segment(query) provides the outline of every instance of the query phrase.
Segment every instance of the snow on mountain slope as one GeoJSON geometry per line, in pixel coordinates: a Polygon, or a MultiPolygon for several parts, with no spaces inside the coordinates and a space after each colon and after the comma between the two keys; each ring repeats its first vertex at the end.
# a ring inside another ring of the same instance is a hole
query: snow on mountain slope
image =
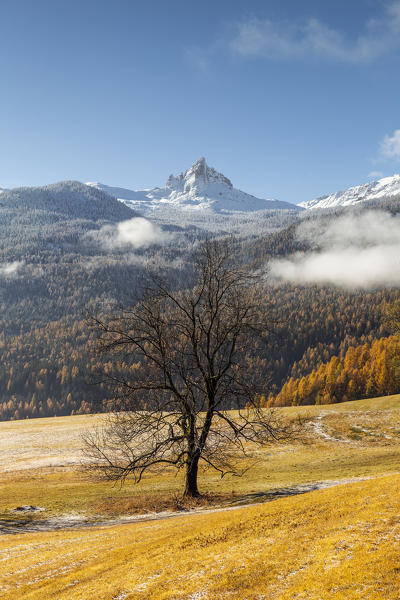
{"type": "Polygon", "coordinates": [[[354,205],[360,202],[382,199],[400,195],[400,175],[396,174],[392,176],[358,186],[352,187],[346,190],[337,192],[332,194],[316,198],[310,201],[304,202],[298,205],[307,209],[323,209],[354,205]]]}
{"type": "Polygon", "coordinates": [[[246,212],[264,210],[302,210],[297,205],[272,199],[261,199],[234,188],[230,180],[222,174],[208,166],[204,158],[200,158],[186,172],[176,176],[170,175],[164,188],[156,188],[139,191],[128,190],[123,188],[115,188],[99,183],[88,182],[87,185],[95,187],[117,198],[131,208],[142,212],[146,212],[161,208],[169,208],[223,213],[246,212]]]}
{"type": "Polygon", "coordinates": [[[131,201],[136,202],[147,201],[146,193],[151,190],[137,191],[119,187],[115,187],[106,185],[99,182],[87,182],[86,185],[95,188],[99,189],[109,195],[122,201],[131,201]]]}
{"type": "Polygon", "coordinates": [[[0,204],[1,210],[6,209],[14,211],[16,215],[29,215],[29,219],[33,219],[35,215],[44,222],[52,222],[55,214],[59,215],[67,219],[73,219],[106,220],[114,222],[130,219],[135,216],[132,211],[112,197],[100,190],[75,181],[65,181],[50,185],[37,187],[24,187],[4,190],[0,197],[0,204]]]}

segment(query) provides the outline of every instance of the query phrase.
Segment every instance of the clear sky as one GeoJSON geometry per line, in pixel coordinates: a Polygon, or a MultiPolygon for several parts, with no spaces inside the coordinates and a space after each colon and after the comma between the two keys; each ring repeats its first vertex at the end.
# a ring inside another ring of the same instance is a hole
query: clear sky
{"type": "Polygon", "coordinates": [[[138,189],[164,184],[168,175],[188,168],[199,156],[206,156],[207,162],[230,178],[235,186],[261,197],[275,197],[295,203],[400,171],[400,1],[358,0],[123,0],[0,0],[0,187],[44,184],[66,179],[94,181],[138,189]]]}

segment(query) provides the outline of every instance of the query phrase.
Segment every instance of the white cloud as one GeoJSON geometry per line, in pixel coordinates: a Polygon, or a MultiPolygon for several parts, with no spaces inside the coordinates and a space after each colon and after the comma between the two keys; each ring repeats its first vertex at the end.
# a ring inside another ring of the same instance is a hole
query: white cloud
{"type": "Polygon", "coordinates": [[[381,171],[374,170],[370,172],[369,172],[367,176],[368,178],[377,179],[382,178],[384,175],[385,174],[381,171]]]}
{"type": "Polygon", "coordinates": [[[361,214],[346,215],[332,222],[325,231],[321,231],[321,223],[317,221],[306,222],[298,229],[298,238],[318,246],[315,251],[307,253],[299,253],[284,259],[272,260],[270,267],[270,273],[273,278],[300,284],[327,284],[350,288],[358,288],[371,289],[384,286],[400,287],[400,217],[377,211],[371,211],[361,214]]]}
{"type": "Polygon", "coordinates": [[[269,59],[281,60],[308,57],[312,57],[350,63],[366,63],[390,51],[400,44],[399,34],[400,30],[400,1],[397,0],[387,6],[383,16],[366,24],[364,33],[354,39],[349,39],[340,31],[332,28],[315,18],[311,18],[306,23],[288,24],[280,24],[267,19],[252,18],[237,25],[236,34],[229,44],[230,50],[235,54],[245,57],[261,57],[269,59]]]}
{"type": "Polygon", "coordinates": [[[396,160],[400,159],[400,128],[394,131],[393,136],[386,135],[382,141],[380,145],[380,152],[382,156],[387,159],[394,159],[396,160]]]}
{"type": "Polygon", "coordinates": [[[156,243],[163,243],[169,236],[163,232],[161,228],[144,218],[139,217],[118,223],[117,228],[117,241],[122,244],[132,245],[134,248],[147,247],[156,243]]]}
{"type": "Polygon", "coordinates": [[[106,225],[99,230],[90,232],[90,237],[96,240],[109,249],[116,248],[130,247],[135,249],[146,248],[154,244],[163,244],[168,242],[172,239],[172,235],[164,231],[158,226],[143,217],[136,217],[131,219],[121,222],[116,225],[106,225]]]}
{"type": "Polygon", "coordinates": [[[20,261],[15,261],[11,263],[0,263],[0,277],[12,277],[17,274],[21,267],[23,267],[24,263],[20,261]]]}
{"type": "Polygon", "coordinates": [[[357,288],[370,289],[385,286],[400,287],[400,246],[380,246],[362,249],[352,248],[328,251],[306,255],[300,254],[289,260],[283,260],[278,263],[274,263],[270,273],[284,280],[300,284],[329,284],[352,289],[357,288]]]}

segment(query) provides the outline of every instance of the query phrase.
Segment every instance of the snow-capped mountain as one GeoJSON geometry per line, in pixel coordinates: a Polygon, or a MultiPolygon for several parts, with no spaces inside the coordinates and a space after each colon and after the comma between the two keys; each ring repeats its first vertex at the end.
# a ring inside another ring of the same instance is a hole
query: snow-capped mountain
{"type": "Polygon", "coordinates": [[[273,199],[261,199],[234,188],[230,180],[213,168],[207,165],[205,158],[199,158],[186,172],[176,176],[170,175],[164,188],[155,188],[137,191],[121,188],[112,187],[99,183],[88,182],[87,185],[97,188],[117,198],[131,208],[145,213],[162,208],[169,208],[223,213],[246,212],[264,210],[301,210],[297,205],[273,199]]]}
{"type": "Polygon", "coordinates": [[[307,209],[323,209],[354,205],[361,202],[384,199],[396,196],[400,196],[400,175],[396,174],[392,176],[358,186],[352,187],[346,190],[337,192],[332,194],[316,198],[310,201],[304,202],[298,205],[307,209]]]}

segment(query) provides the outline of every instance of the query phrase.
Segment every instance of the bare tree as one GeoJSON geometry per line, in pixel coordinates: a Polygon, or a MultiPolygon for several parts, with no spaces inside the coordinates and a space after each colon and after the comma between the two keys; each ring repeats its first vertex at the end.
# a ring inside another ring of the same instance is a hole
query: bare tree
{"type": "Polygon", "coordinates": [[[234,457],[253,445],[286,437],[289,430],[278,421],[275,412],[260,408],[258,398],[264,384],[244,351],[257,335],[262,298],[256,277],[243,267],[235,266],[232,260],[232,244],[207,241],[202,247],[195,264],[195,284],[188,289],[176,291],[162,279],[153,278],[144,291],[141,301],[128,310],[122,310],[110,320],[93,319],[100,330],[100,352],[117,356],[120,361],[136,364],[135,375],[123,377],[109,372],[105,379],[113,385],[113,412],[108,418],[105,426],[92,432],[86,439],[86,450],[97,466],[111,479],[123,481],[130,474],[139,481],[146,470],[156,465],[172,465],[185,470],[185,496],[198,497],[198,471],[200,461],[224,474],[238,472],[234,457]]]}

